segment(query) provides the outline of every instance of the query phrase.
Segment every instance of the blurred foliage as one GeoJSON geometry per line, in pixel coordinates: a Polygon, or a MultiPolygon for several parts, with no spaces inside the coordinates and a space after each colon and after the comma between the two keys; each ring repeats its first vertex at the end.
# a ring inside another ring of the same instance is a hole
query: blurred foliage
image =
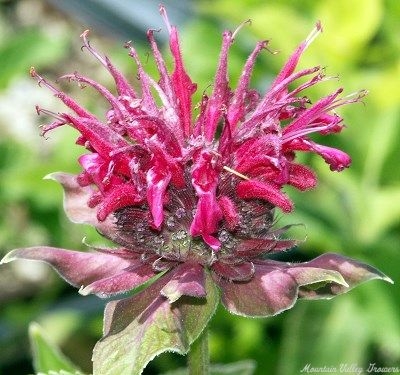
{"type": "MultiPolygon", "coordinates": [[[[296,213],[279,217],[278,224],[303,223],[307,226],[307,241],[294,252],[298,259],[307,259],[329,250],[361,259],[379,268],[395,281],[395,286],[372,282],[329,302],[300,302],[291,310],[268,320],[252,320],[231,316],[221,308],[212,322],[210,337],[212,362],[227,363],[248,359],[257,361],[256,374],[293,375],[309,363],[314,367],[354,364],[366,369],[371,362],[381,366],[400,366],[400,292],[399,288],[400,198],[399,140],[400,136],[400,2],[393,0],[328,0],[324,1],[262,0],[203,0],[189,3],[194,10],[181,27],[182,46],[188,72],[199,85],[199,95],[211,85],[224,28],[234,29],[249,17],[253,25],[243,26],[230,53],[230,75],[234,86],[246,57],[258,39],[270,39],[270,51],[281,51],[276,55],[266,52],[260,57],[253,78],[253,85],[263,91],[294,47],[307,35],[317,20],[321,20],[325,31],[305,53],[301,66],[325,65],[328,75],[339,77],[310,90],[310,98],[325,95],[338,85],[343,86],[347,95],[364,87],[371,92],[363,103],[339,109],[349,127],[339,136],[327,137],[323,143],[341,147],[352,155],[352,168],[339,174],[331,173],[323,161],[308,155],[301,156],[316,168],[320,177],[320,185],[309,193],[288,192],[296,203],[296,213]]],[[[38,0],[0,1],[0,207],[0,250],[2,255],[14,247],[43,244],[82,250],[81,240],[86,235],[89,243],[103,243],[91,229],[68,223],[62,211],[60,187],[41,178],[48,173],[59,170],[78,172],[76,158],[80,151],[74,144],[75,133],[67,128],[57,129],[47,141],[40,138],[38,126],[44,120],[35,116],[35,104],[57,111],[62,108],[46,90],[40,89],[28,75],[29,67],[34,64],[38,71],[52,79],[77,69],[107,82],[107,76],[88,54],[81,52],[78,36],[84,27],[52,6],[38,0]]],[[[33,371],[28,339],[28,324],[33,321],[38,321],[48,336],[85,372],[90,372],[91,349],[101,335],[103,301],[93,297],[81,297],[44,266],[21,262],[0,268],[0,374],[27,374],[33,371]]],[[[134,66],[122,46],[124,41],[107,34],[107,30],[92,31],[93,42],[134,79],[134,66]]],[[[184,358],[171,354],[164,354],[151,363],[144,374],[162,373],[184,365],[184,358]]],[[[98,106],[97,95],[68,86],[90,109],[98,106]]],[[[149,47],[138,43],[137,47],[144,59],[149,47]]],[[[158,7],[150,1],[154,13],[158,7]]],[[[153,69],[150,60],[146,67],[153,69]]]]}
{"type": "Polygon", "coordinates": [[[29,334],[34,360],[34,368],[36,373],[48,373],[52,371],[56,372],[59,371],[64,371],[69,373],[67,374],[78,375],[82,374],[71,362],[71,361],[63,355],[57,346],[53,344],[46,334],[41,326],[36,323],[31,323],[29,327],[29,334]]]}

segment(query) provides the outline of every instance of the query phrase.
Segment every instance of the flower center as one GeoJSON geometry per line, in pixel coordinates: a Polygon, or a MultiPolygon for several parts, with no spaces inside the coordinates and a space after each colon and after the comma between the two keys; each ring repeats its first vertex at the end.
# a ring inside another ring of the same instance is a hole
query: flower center
{"type": "Polygon", "coordinates": [[[167,199],[164,205],[164,221],[160,229],[154,229],[151,224],[151,215],[147,203],[140,206],[128,206],[118,210],[114,213],[118,236],[117,240],[119,244],[136,253],[140,253],[144,262],[157,262],[161,260],[171,264],[190,261],[210,266],[218,260],[227,261],[238,256],[237,250],[242,242],[251,239],[261,239],[272,238],[270,231],[273,219],[272,206],[264,201],[258,200],[239,200],[235,202],[238,209],[239,218],[237,227],[233,230],[228,228],[224,220],[219,223],[215,236],[222,243],[217,252],[206,244],[201,236],[190,236],[190,227],[196,213],[197,199],[190,184],[182,189],[177,189],[171,185],[168,189],[167,199]]]}

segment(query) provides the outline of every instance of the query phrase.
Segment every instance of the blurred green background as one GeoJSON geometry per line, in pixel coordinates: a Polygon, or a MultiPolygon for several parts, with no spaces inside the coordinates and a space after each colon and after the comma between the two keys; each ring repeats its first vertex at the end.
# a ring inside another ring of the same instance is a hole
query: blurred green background
{"type": "MultiPolygon", "coordinates": [[[[296,203],[296,213],[279,218],[278,224],[302,223],[306,225],[307,241],[295,251],[296,259],[308,259],[326,251],[334,251],[363,260],[379,268],[395,281],[395,285],[374,281],[332,301],[300,302],[291,310],[264,321],[231,316],[221,308],[211,323],[210,343],[212,362],[227,363],[244,359],[254,359],[257,363],[256,374],[293,375],[309,364],[314,367],[353,364],[366,369],[371,362],[379,366],[400,366],[400,324],[399,255],[400,233],[400,2],[395,0],[329,0],[323,1],[255,0],[165,1],[172,23],[179,25],[187,70],[198,86],[200,93],[212,83],[223,29],[234,29],[249,17],[253,24],[241,30],[230,53],[230,72],[233,88],[245,60],[257,40],[270,38],[270,49],[281,52],[275,56],[266,52],[259,58],[252,85],[263,92],[296,45],[305,38],[317,20],[321,20],[325,31],[305,53],[300,67],[325,65],[327,74],[339,78],[320,85],[309,92],[311,99],[327,94],[337,86],[343,86],[347,95],[362,88],[370,91],[363,103],[338,109],[348,127],[341,135],[323,138],[323,143],[342,148],[353,156],[353,166],[340,174],[330,172],[328,166],[318,158],[304,155],[317,170],[320,177],[319,187],[308,193],[288,192],[296,203]]],[[[157,36],[161,43],[165,42],[166,32],[158,13],[158,1],[113,1],[56,1],[22,0],[0,1],[0,256],[17,247],[43,244],[83,250],[82,239],[85,235],[90,243],[103,243],[90,228],[69,223],[63,214],[61,189],[53,182],[41,180],[43,176],[54,171],[79,172],[76,157],[83,151],[74,145],[75,133],[66,127],[52,132],[46,140],[39,136],[39,125],[47,121],[35,115],[35,104],[57,111],[63,108],[48,91],[40,88],[28,73],[30,66],[53,81],[63,74],[77,70],[109,84],[107,73],[81,48],[80,33],[90,27],[92,44],[105,53],[135,81],[134,65],[122,46],[126,40],[132,40],[146,62],[149,49],[145,42],[145,32],[148,27],[164,28],[157,36]]],[[[82,297],[45,266],[35,263],[17,262],[0,267],[0,374],[33,374],[28,336],[28,324],[33,321],[40,323],[50,338],[76,363],[85,371],[90,372],[91,349],[101,336],[103,301],[93,297],[82,297]]],[[[143,374],[159,374],[183,365],[184,357],[164,353],[150,364],[143,374]]],[[[93,92],[62,84],[63,89],[75,92],[86,106],[101,113],[103,104],[93,92]]],[[[152,62],[148,61],[145,67],[154,72],[152,62]]]]}

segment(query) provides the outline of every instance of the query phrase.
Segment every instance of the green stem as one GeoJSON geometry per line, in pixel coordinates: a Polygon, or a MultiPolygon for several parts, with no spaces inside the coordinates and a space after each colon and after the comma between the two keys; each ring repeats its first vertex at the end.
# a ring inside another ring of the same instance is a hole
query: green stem
{"type": "Polygon", "coordinates": [[[188,363],[189,375],[209,375],[209,362],[208,339],[208,332],[207,327],[198,338],[192,344],[189,351],[188,356],[188,363]]]}

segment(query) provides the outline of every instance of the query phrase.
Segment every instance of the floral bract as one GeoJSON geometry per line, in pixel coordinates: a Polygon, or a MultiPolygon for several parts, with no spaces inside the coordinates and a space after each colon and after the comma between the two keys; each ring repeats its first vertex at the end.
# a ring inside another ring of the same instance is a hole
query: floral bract
{"type": "MultiPolygon", "coordinates": [[[[363,281],[376,278],[390,280],[375,268],[336,254],[325,254],[307,263],[286,263],[268,259],[268,254],[284,251],[297,243],[281,237],[284,229],[273,229],[273,210],[289,212],[294,208],[291,199],[281,190],[286,184],[301,190],[313,188],[318,183],[314,171],[296,161],[297,152],[311,152],[320,155],[334,172],[350,166],[350,157],[342,151],[315,143],[310,137],[316,132],[324,135],[339,132],[344,128],[342,118],[333,111],[337,106],[359,101],[364,93],[341,97],[342,88],[311,104],[303,92],[308,88],[326,79],[319,66],[298,71],[294,70],[303,52],[322,29],[318,23],[310,36],[298,46],[264,95],[248,87],[257,56],[267,48],[268,41],[258,42],[245,64],[235,90],[228,85],[228,51],[234,41],[237,32],[224,31],[219,62],[210,94],[204,94],[196,107],[191,103],[196,86],[186,72],[180,49],[177,29],[170,24],[163,6],[160,8],[168,30],[170,50],[175,64],[170,74],[151,30],[147,34],[159,74],[157,79],[148,76],[133,45],[127,44],[129,54],[136,63],[140,89],[137,91],[107,58],[102,56],[90,44],[85,31],[82,36],[85,49],[107,69],[115,81],[116,93],[110,91],[99,83],[76,72],[62,77],[96,89],[108,104],[104,122],[32,70],[31,74],[41,85],[49,88],[71,111],[56,114],[38,107],[38,113],[52,114],[55,122],[43,127],[43,133],[68,123],[80,133],[77,142],[89,151],[78,159],[83,171],[77,176],[59,172],[49,176],[65,188],[65,211],[73,222],[93,225],[104,236],[113,241],[117,246],[111,249],[93,249],[91,253],[42,246],[14,250],[3,259],[4,263],[16,259],[41,260],[51,264],[66,281],[80,288],[81,294],[93,293],[101,297],[127,292],[158,275],[162,275],[144,291],[123,300],[110,302],[106,308],[105,338],[98,344],[97,352],[109,352],[115,365],[135,340],[152,340],[152,334],[159,334],[164,322],[171,333],[157,348],[146,348],[146,353],[132,354],[132,368],[140,369],[158,353],[166,349],[184,353],[207,324],[221,298],[226,309],[241,316],[264,317],[274,315],[292,307],[298,298],[328,298],[345,292],[363,281]],[[143,333],[141,326],[158,327],[158,333],[143,333]],[[107,346],[107,338],[114,337],[114,344],[107,346]],[[115,346],[115,336],[125,345],[115,346]],[[304,82],[291,89],[301,77],[304,82]],[[200,112],[194,117],[194,107],[200,112]]],[[[98,363],[99,373],[122,373],[118,365],[108,372],[98,363]]]]}

